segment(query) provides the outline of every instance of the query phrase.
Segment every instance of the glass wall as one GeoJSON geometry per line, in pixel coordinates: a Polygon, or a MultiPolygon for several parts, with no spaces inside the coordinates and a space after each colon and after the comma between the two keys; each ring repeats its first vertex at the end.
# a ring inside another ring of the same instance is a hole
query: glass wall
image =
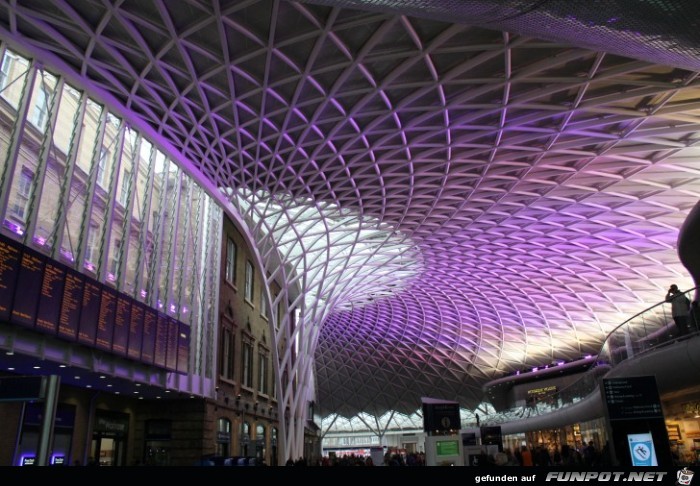
{"type": "Polygon", "coordinates": [[[23,56],[2,43],[0,52],[0,231],[43,253],[189,325],[192,331],[189,372],[211,377],[213,326],[217,319],[217,272],[220,256],[218,241],[221,233],[222,211],[212,198],[167,155],[126,120],[79,87],[71,85],[45,65],[23,56]]]}

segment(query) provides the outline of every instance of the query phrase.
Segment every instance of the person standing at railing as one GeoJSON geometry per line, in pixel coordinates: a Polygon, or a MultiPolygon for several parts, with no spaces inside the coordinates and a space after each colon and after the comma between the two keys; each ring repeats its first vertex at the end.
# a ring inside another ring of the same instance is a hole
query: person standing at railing
{"type": "Polygon", "coordinates": [[[676,284],[672,284],[669,289],[664,300],[668,303],[671,303],[672,309],[672,316],[678,331],[679,336],[687,334],[688,330],[687,326],[690,307],[690,301],[686,295],[680,291],[676,284]]]}

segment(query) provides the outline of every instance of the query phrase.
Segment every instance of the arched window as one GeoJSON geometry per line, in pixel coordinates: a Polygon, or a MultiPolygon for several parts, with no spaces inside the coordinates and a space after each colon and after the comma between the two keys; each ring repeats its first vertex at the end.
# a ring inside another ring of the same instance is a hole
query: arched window
{"type": "Polygon", "coordinates": [[[256,458],[259,460],[266,460],[266,427],[262,424],[256,424],[256,431],[255,442],[256,458]]]}
{"type": "Polygon", "coordinates": [[[271,447],[271,458],[270,456],[271,465],[278,465],[278,448],[277,444],[278,438],[278,430],[275,426],[271,430],[271,439],[270,443],[271,447]]]}
{"type": "Polygon", "coordinates": [[[242,422],[240,428],[240,456],[248,456],[249,447],[250,441],[250,424],[247,422],[242,422]]]}
{"type": "Polygon", "coordinates": [[[230,456],[231,430],[231,420],[224,418],[219,418],[217,422],[216,449],[216,454],[219,456],[226,457],[230,456]]]}

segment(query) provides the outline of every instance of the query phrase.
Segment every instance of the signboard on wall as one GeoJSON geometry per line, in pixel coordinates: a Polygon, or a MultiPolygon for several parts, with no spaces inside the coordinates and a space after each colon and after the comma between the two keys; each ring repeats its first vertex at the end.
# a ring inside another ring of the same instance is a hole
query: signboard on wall
{"type": "Polygon", "coordinates": [[[642,419],[663,418],[662,408],[654,375],[653,376],[634,377],[603,379],[603,391],[610,421],[619,420],[631,420],[642,419]]]}

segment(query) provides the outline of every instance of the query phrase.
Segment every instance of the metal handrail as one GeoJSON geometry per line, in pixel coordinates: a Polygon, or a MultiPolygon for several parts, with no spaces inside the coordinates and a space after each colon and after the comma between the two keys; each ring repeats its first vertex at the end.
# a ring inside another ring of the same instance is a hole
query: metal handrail
{"type": "MultiPolygon", "coordinates": [[[[665,311],[662,305],[670,303],[664,299],[629,318],[610,331],[602,342],[596,358],[582,373],[579,379],[563,388],[547,395],[539,396],[536,405],[525,404],[489,417],[484,417],[483,423],[498,423],[552,412],[584,399],[598,388],[599,379],[615,366],[628,359],[676,340],[681,336],[674,333],[675,325],[665,311]],[[646,322],[647,319],[651,321],[648,327],[646,322]],[[642,328],[638,326],[641,319],[642,328]]],[[[700,326],[700,307],[696,316],[691,305],[688,336],[697,333],[700,326]]],[[[691,292],[695,292],[700,287],[695,287],[682,293],[692,302],[691,292]]]]}

